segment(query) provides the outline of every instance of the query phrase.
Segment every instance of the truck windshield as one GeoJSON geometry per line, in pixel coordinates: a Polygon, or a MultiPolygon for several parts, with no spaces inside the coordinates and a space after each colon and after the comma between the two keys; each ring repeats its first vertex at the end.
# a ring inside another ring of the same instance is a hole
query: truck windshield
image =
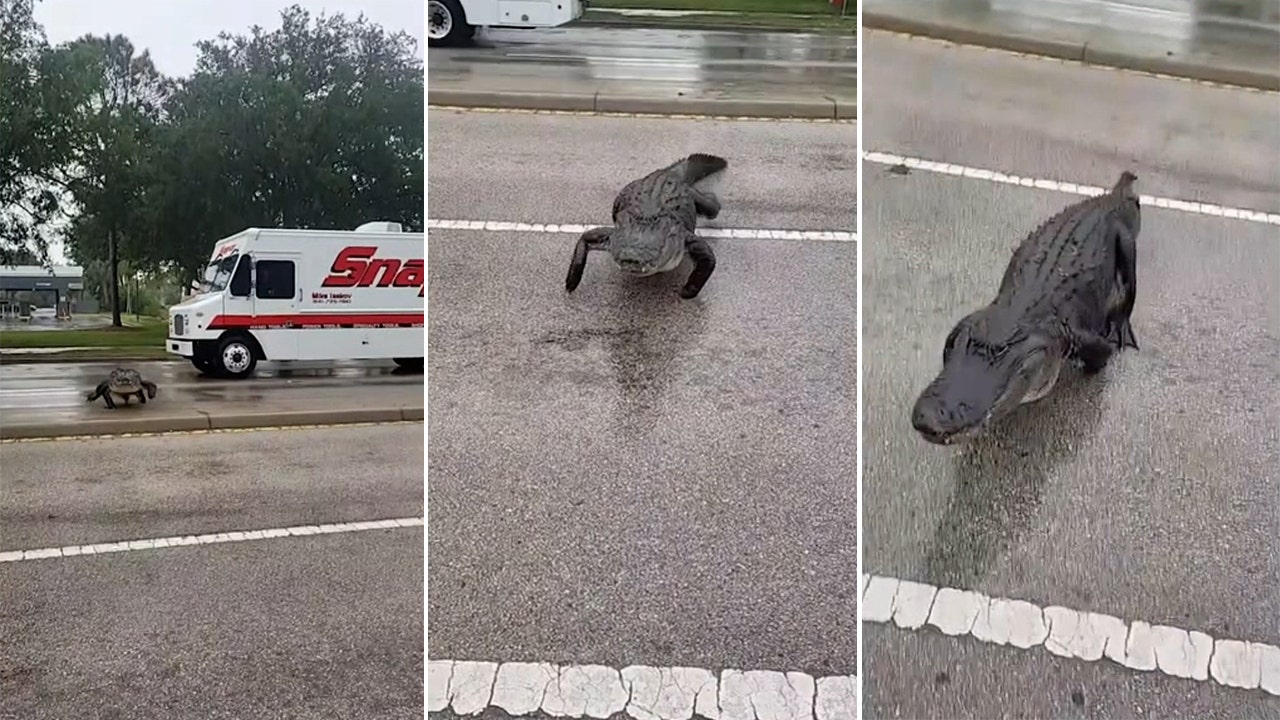
{"type": "Polygon", "coordinates": [[[207,265],[201,288],[202,292],[220,292],[225,289],[232,275],[239,257],[237,252],[217,259],[207,265]]]}

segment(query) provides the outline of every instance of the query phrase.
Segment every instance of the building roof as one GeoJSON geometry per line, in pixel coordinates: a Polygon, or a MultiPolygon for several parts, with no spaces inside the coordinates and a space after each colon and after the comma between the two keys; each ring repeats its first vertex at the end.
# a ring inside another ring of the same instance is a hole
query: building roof
{"type": "Polygon", "coordinates": [[[49,277],[70,278],[82,278],[84,273],[82,266],[56,266],[49,268],[33,265],[26,265],[10,266],[0,265],[0,276],[11,277],[45,278],[49,277]]]}

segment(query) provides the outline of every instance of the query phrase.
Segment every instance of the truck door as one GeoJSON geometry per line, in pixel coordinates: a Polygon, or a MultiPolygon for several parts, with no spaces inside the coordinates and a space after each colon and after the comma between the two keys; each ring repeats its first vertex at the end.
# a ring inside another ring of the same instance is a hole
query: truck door
{"type": "Polygon", "coordinates": [[[253,293],[255,324],[263,328],[254,332],[268,359],[273,360],[295,360],[298,355],[298,333],[307,331],[299,319],[301,292],[298,280],[299,253],[255,253],[253,257],[253,293]]]}

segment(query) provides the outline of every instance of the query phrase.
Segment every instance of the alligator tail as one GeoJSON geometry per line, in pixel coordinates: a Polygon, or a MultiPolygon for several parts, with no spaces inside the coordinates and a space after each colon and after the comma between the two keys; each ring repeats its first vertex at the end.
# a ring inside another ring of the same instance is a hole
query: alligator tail
{"type": "Polygon", "coordinates": [[[724,170],[728,165],[727,160],[718,156],[701,153],[692,153],[681,162],[685,182],[691,185],[696,183],[717,172],[724,170]]]}
{"type": "Polygon", "coordinates": [[[1134,196],[1133,185],[1138,178],[1132,171],[1124,170],[1110,192],[1114,194],[1128,196],[1134,196]]]}

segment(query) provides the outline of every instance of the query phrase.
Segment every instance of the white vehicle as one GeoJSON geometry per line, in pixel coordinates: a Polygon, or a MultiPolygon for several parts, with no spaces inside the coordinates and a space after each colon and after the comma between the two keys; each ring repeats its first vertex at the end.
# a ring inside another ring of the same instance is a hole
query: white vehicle
{"type": "Polygon", "coordinates": [[[558,27],[579,18],[587,4],[585,0],[427,0],[428,43],[431,47],[473,37],[477,27],[519,28],[524,29],[558,27]]]}
{"type": "Polygon", "coordinates": [[[354,231],[250,228],[216,243],[198,293],[169,309],[170,323],[166,351],[190,360],[200,372],[242,379],[251,375],[259,361],[327,361],[345,359],[391,359],[401,367],[422,367],[425,341],[425,234],[402,232],[399,223],[363,224],[354,231]]]}

